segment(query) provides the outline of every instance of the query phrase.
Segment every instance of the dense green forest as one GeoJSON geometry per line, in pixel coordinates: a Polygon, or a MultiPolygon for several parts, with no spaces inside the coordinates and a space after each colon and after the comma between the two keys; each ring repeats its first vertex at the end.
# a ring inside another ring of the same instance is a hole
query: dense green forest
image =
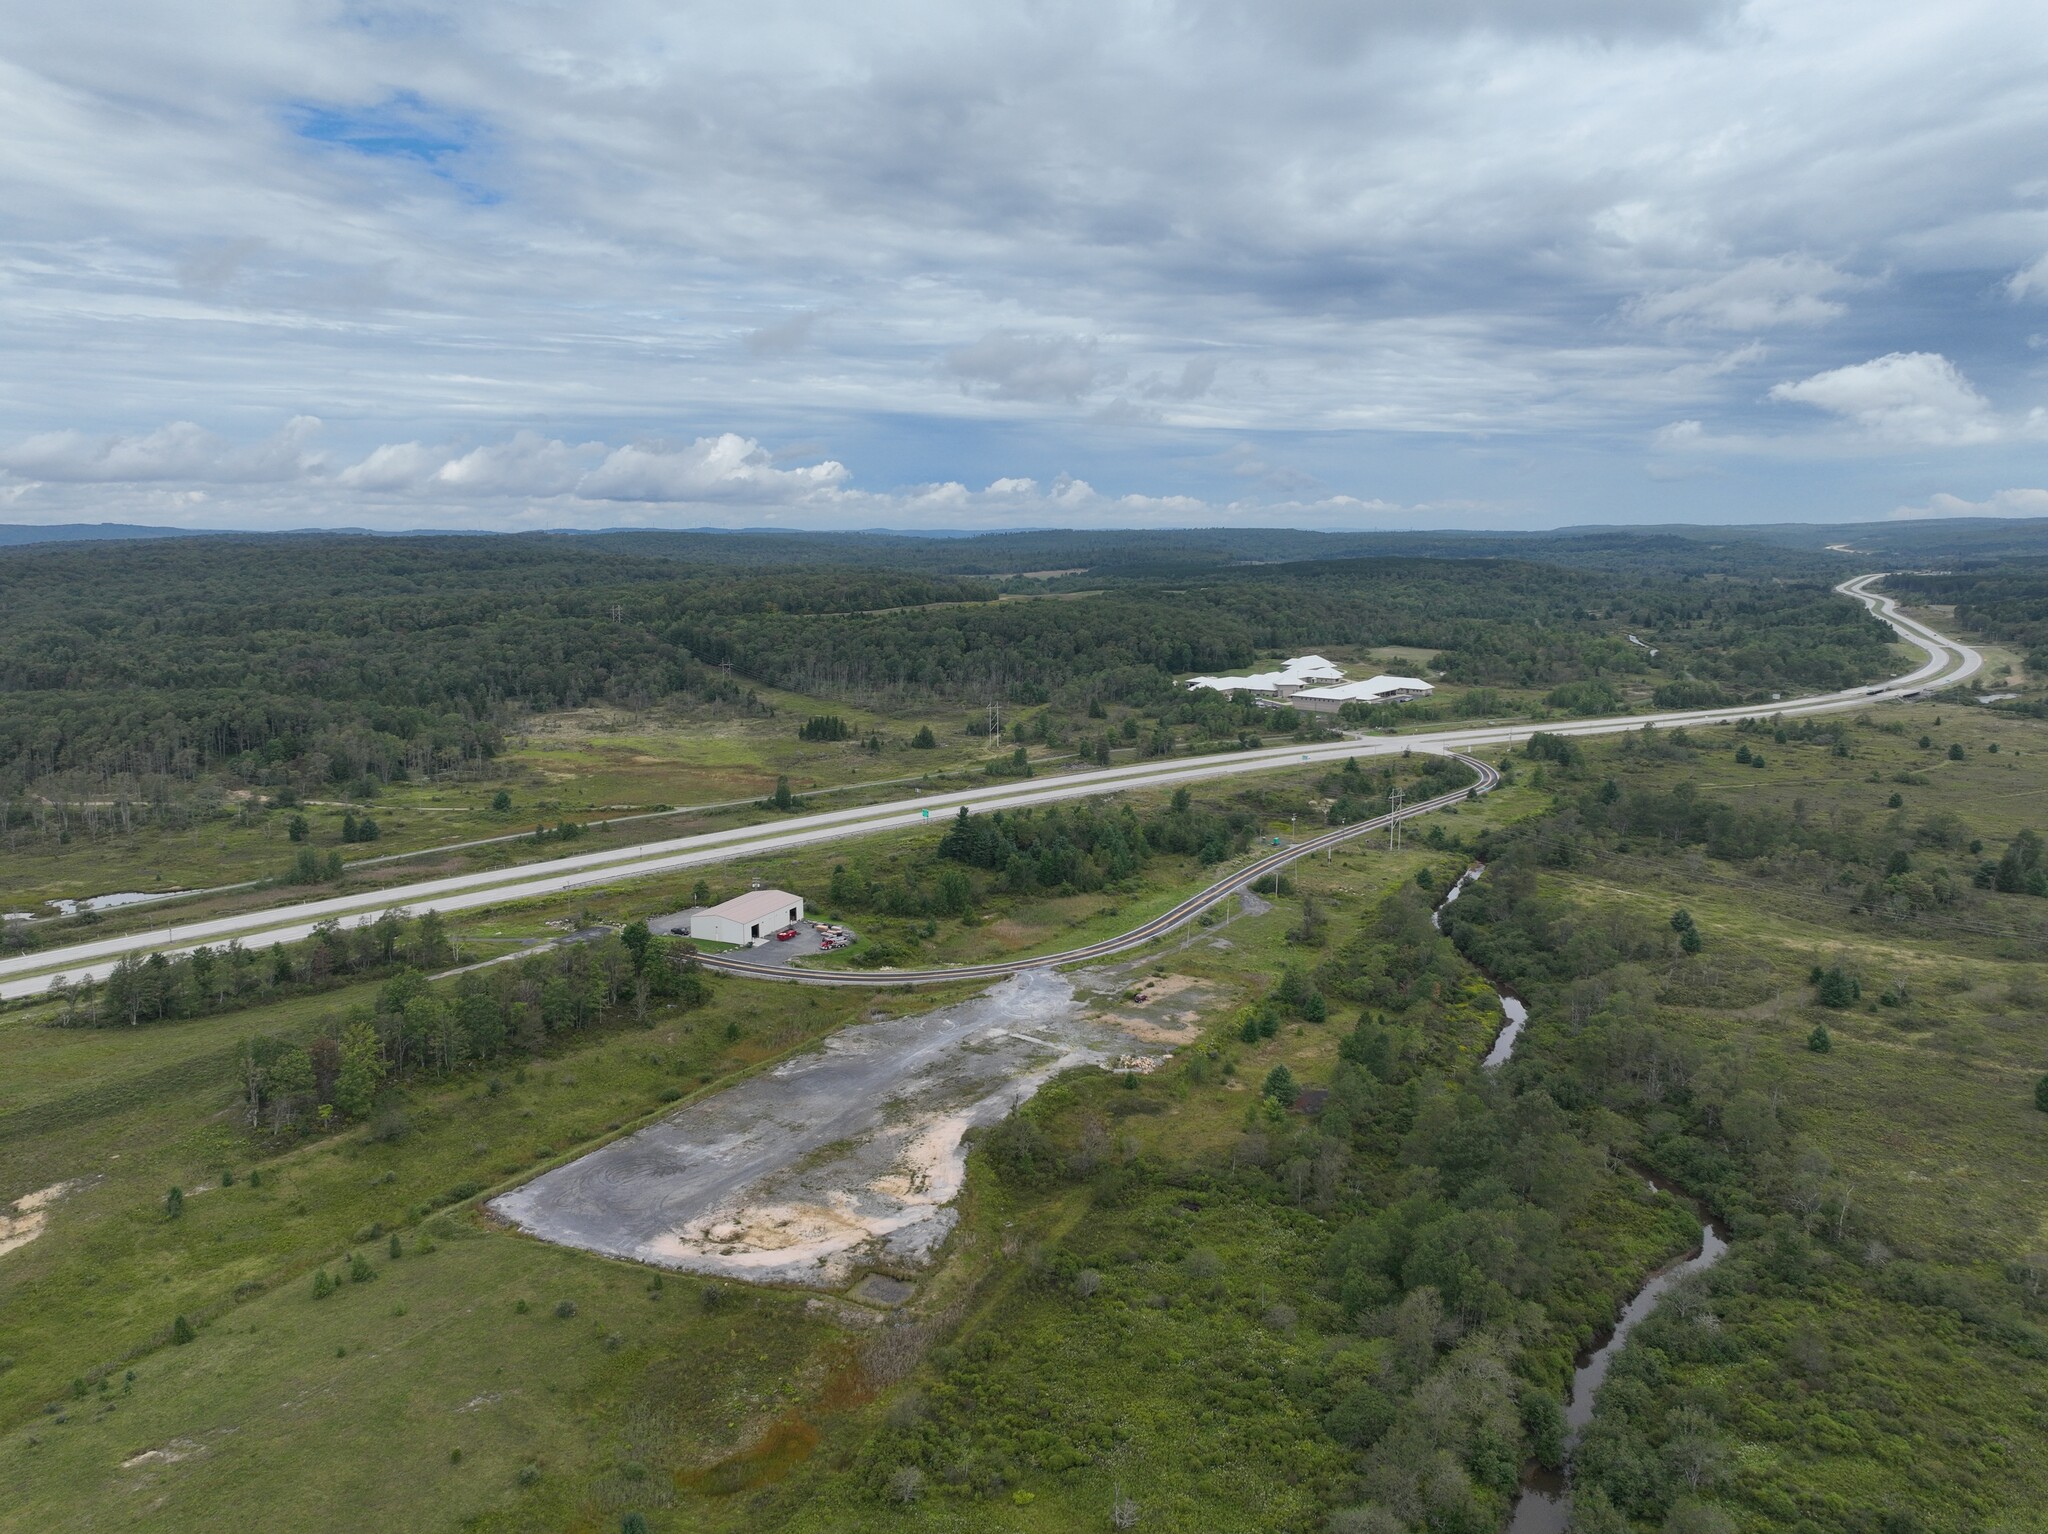
{"type": "Polygon", "coordinates": [[[2025,653],[2030,670],[2048,673],[2048,561],[2013,561],[1978,569],[1935,574],[1910,573],[1891,576],[1886,584],[1917,602],[1955,606],[1957,625],[1992,638],[2006,641],[2025,653]]]}
{"type": "Polygon", "coordinates": [[[1742,689],[1845,685],[1880,664],[1886,632],[1856,606],[1809,585],[1709,583],[1573,571],[1514,562],[1398,559],[1255,567],[1198,577],[1170,589],[1134,581],[1094,600],[1011,604],[871,617],[833,616],[802,622],[777,615],[717,615],[677,633],[693,653],[778,685],[828,695],[992,695],[1030,703],[1077,693],[1151,702],[1171,674],[1244,664],[1256,653],[1322,644],[1401,645],[1433,649],[1454,682],[1549,686],[1593,676],[1642,674],[1651,668],[1646,649],[1629,643],[1628,632],[1653,633],[1671,652],[1667,663],[1742,689]]]}
{"type": "Polygon", "coordinates": [[[1714,580],[1495,559],[1392,558],[1212,566],[1173,578],[1135,573],[1098,578],[1091,590],[1002,602],[989,580],[909,569],[765,563],[739,570],[630,551],[632,540],[288,537],[29,547],[0,556],[0,795],[67,773],[100,788],[126,777],[141,801],[214,771],[244,783],[313,785],[479,770],[495,756],[515,715],[601,703],[637,707],[674,699],[749,710],[759,683],[859,703],[1058,704],[1076,712],[1109,701],[1178,715],[1174,675],[1242,666],[1275,648],[1403,645],[1432,650],[1451,681],[1545,688],[1602,677],[1695,678],[1737,694],[1845,684],[1882,668],[1886,632],[1855,605],[1806,580],[1714,580]]]}

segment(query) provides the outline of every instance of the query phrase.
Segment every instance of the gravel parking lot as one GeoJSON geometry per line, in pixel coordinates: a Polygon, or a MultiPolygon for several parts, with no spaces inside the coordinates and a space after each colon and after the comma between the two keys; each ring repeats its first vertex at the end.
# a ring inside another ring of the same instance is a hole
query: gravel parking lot
{"type": "Polygon", "coordinates": [[[848,1027],[798,1057],[497,1198],[491,1209],[521,1229],[551,1241],[662,1266],[749,1280],[840,1288],[865,1264],[915,1265],[935,1250],[956,1222],[952,1202],[964,1177],[966,1130],[1000,1119],[1062,1068],[1164,1050],[1087,1011],[1068,976],[1033,970],[1003,982],[981,996],[933,1012],[848,1027]]]}

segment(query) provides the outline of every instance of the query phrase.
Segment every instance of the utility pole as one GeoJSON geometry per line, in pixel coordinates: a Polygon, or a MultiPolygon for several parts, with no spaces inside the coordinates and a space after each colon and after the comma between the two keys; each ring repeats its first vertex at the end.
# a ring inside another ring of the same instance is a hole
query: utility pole
{"type": "Polygon", "coordinates": [[[1390,792],[1389,851],[1394,852],[1401,850],[1402,832],[1402,823],[1399,814],[1404,801],[1404,792],[1398,785],[1390,792]]]}

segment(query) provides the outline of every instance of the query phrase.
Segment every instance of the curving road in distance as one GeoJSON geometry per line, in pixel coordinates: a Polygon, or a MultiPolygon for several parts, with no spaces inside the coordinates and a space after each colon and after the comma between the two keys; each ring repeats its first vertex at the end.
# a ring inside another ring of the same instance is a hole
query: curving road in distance
{"type": "MultiPolygon", "coordinates": [[[[1880,572],[1845,581],[1835,590],[1862,602],[1928,659],[1915,670],[1882,684],[1761,705],[1499,726],[1464,727],[1388,738],[1354,738],[1197,758],[1165,759],[1076,773],[1041,782],[1015,782],[927,795],[876,805],[804,815],[776,825],[734,828],[561,858],[543,864],[476,872],[151,929],[0,960],[0,1001],[40,994],[60,975],[73,980],[104,977],[125,953],[183,953],[203,944],[300,941],[330,919],[351,926],[394,910],[456,912],[611,885],[648,876],[925,824],[958,808],[1003,809],[1322,762],[1416,750],[1455,753],[1515,745],[1539,730],[1566,735],[1599,735],[1638,729],[1729,722],[1748,717],[1801,716],[1851,709],[1967,680],[1984,664],[1978,652],[1902,614],[1892,598],[1870,590],[1880,572]]],[[[1386,823],[1384,819],[1341,830],[1350,836],[1386,823]]],[[[906,983],[899,972],[868,983],[906,983]]]]}

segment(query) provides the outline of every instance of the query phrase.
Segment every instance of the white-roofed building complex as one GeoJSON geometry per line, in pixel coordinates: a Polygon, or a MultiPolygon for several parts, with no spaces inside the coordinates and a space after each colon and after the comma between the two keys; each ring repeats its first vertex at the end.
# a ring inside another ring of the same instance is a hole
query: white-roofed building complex
{"type": "Polygon", "coordinates": [[[1419,678],[1378,675],[1362,681],[1346,681],[1341,667],[1317,654],[1288,659],[1278,671],[1245,676],[1195,677],[1183,684],[1191,690],[1210,689],[1225,692],[1251,692],[1268,705],[1292,707],[1316,714],[1336,715],[1345,703],[1381,704],[1413,701],[1431,696],[1434,686],[1419,678]]]}
{"type": "Polygon", "coordinates": [[[1184,684],[1189,690],[1208,689],[1226,692],[1246,691],[1266,696],[1289,697],[1303,689],[1320,684],[1342,682],[1342,669],[1324,657],[1310,655],[1286,660],[1279,671],[1239,677],[1195,677],[1184,684]]]}
{"type": "Polygon", "coordinates": [[[1379,675],[1365,680],[1301,689],[1287,699],[1289,706],[1299,710],[1321,714],[1337,714],[1346,703],[1379,704],[1407,702],[1429,697],[1434,690],[1432,685],[1419,678],[1379,675]]]}

